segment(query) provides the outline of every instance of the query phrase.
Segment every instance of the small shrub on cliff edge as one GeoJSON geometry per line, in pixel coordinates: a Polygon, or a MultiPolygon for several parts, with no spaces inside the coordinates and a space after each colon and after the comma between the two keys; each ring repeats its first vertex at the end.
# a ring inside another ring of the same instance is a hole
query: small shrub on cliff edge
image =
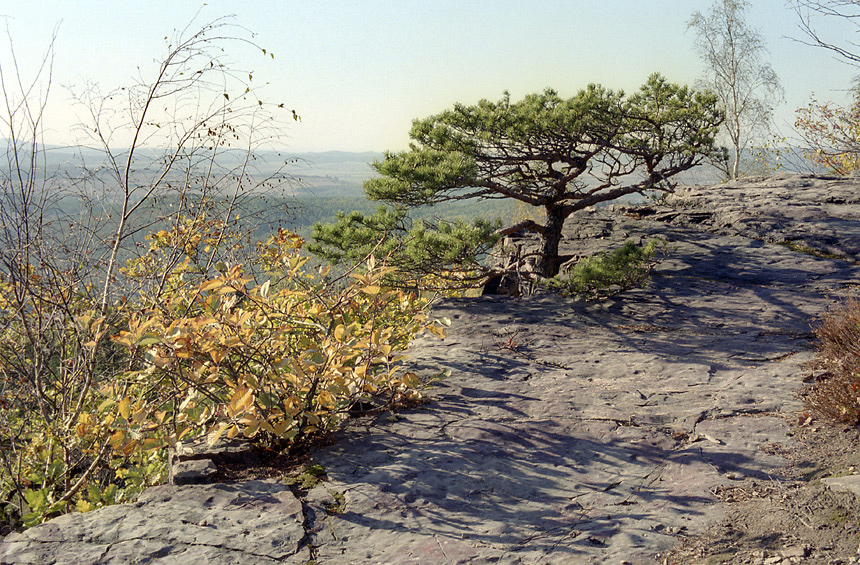
{"type": "Polygon", "coordinates": [[[641,286],[647,281],[654,266],[659,263],[657,255],[658,240],[651,240],[643,246],[628,240],[620,247],[610,252],[603,252],[580,260],[567,271],[566,276],[557,276],[546,280],[542,283],[546,289],[558,292],[564,296],[581,296],[592,299],[611,296],[620,292],[641,286]]]}
{"type": "Polygon", "coordinates": [[[853,425],[860,424],[860,302],[856,298],[852,298],[831,309],[824,317],[820,326],[815,329],[815,333],[819,340],[818,351],[813,367],[824,371],[824,375],[806,391],[804,401],[810,411],[824,418],[853,425]]]}

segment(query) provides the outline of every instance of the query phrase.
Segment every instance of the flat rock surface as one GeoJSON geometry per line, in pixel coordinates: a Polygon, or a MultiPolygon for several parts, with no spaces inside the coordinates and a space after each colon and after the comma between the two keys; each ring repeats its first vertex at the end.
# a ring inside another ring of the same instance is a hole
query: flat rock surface
{"type": "Polygon", "coordinates": [[[67,514],[19,534],[9,534],[0,545],[0,563],[55,564],[137,563],[173,563],[187,565],[202,563],[221,565],[240,563],[270,563],[305,564],[311,557],[305,543],[303,505],[286,486],[272,481],[247,481],[233,484],[189,485],[163,485],[150,488],[133,504],[114,505],[85,514],[67,514]]]}
{"type": "Polygon", "coordinates": [[[785,173],[768,177],[751,177],[720,185],[717,190],[703,186],[682,187],[666,200],[673,210],[668,212],[666,219],[672,221],[672,214],[679,214],[674,220],[681,223],[697,222],[707,229],[726,234],[741,235],[766,242],[784,243],[811,248],[826,254],[845,257],[860,262],[860,174],[849,178],[837,176],[830,177],[785,173]]]}
{"type": "MultiPolygon", "coordinates": [[[[417,408],[354,420],[312,459],[326,469],[327,479],[300,502],[275,483],[155,487],[136,503],[58,519],[0,542],[0,563],[69,562],[70,554],[92,563],[204,559],[214,563],[302,562],[313,557],[320,563],[657,563],[656,554],[677,545],[681,535],[697,534],[722,517],[725,507],[714,493],[721,488],[763,481],[782,481],[782,448],[791,444],[801,405],[796,396],[813,353],[810,323],[860,279],[860,268],[851,262],[812,256],[753,236],[740,218],[730,225],[694,221],[615,218],[596,211],[570,220],[562,252],[577,256],[612,247],[629,238],[663,237],[671,251],[646,288],[590,303],[540,293],[524,300],[501,297],[446,299],[433,312],[452,320],[447,339],[421,338],[409,349],[413,369],[427,379],[443,370],[451,373],[427,392],[430,402],[417,408]]],[[[819,179],[779,177],[773,183],[803,199],[806,181],[820,191],[819,179]]],[[[841,223],[859,221],[839,208],[831,212],[841,223]]],[[[717,200],[725,193],[711,188],[717,200]]]]}

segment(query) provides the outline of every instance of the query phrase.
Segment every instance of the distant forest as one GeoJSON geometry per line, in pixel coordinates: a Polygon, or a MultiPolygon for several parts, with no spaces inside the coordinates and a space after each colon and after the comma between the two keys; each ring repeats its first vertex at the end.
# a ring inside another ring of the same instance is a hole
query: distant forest
{"type": "MultiPolygon", "coordinates": [[[[314,223],[334,222],[337,212],[359,211],[364,214],[372,214],[382,204],[365,199],[363,182],[377,174],[371,163],[384,157],[382,153],[333,151],[314,153],[296,153],[268,151],[257,155],[253,164],[252,181],[279,175],[284,181],[277,191],[245,196],[241,208],[242,216],[256,218],[256,238],[266,238],[276,226],[290,229],[309,239],[314,223]]],[[[414,220],[430,220],[438,218],[448,220],[481,218],[488,219],[500,218],[508,225],[537,211],[510,199],[456,201],[411,210],[410,217],[414,220]]],[[[89,174],[98,176],[101,183],[111,183],[99,171],[104,155],[99,151],[87,148],[47,147],[45,153],[46,176],[74,183],[74,179],[89,174]]],[[[143,234],[161,228],[157,219],[171,207],[170,198],[162,196],[143,217],[143,234]]],[[[699,184],[713,184],[719,181],[713,169],[702,165],[679,179],[680,183],[699,184]]],[[[54,202],[60,217],[77,215],[79,202],[72,198],[64,198],[54,202]]],[[[226,170],[236,165],[241,155],[224,152],[219,158],[219,166],[226,170]]],[[[147,175],[144,167],[134,174],[147,175]]],[[[140,156],[144,162],[148,157],[145,153],[140,156]]]]}

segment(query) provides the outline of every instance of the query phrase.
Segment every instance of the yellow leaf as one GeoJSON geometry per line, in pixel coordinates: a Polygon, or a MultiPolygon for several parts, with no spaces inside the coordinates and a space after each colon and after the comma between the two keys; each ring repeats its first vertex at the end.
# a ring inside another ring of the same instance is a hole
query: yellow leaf
{"type": "Polygon", "coordinates": [[[125,431],[119,430],[113,434],[110,439],[111,444],[114,450],[119,450],[126,436],[125,431]]]}
{"type": "Polygon", "coordinates": [[[340,342],[342,342],[346,331],[346,328],[341,324],[335,328],[334,333],[335,339],[340,342]]]}
{"type": "Polygon", "coordinates": [[[194,399],[196,398],[197,394],[196,390],[191,389],[185,399],[182,402],[179,407],[179,411],[185,411],[194,399]]]}
{"type": "Polygon", "coordinates": [[[122,449],[123,454],[127,456],[132,454],[138,446],[138,440],[132,440],[123,446],[122,449]]]}
{"type": "Polygon", "coordinates": [[[219,364],[226,357],[227,351],[225,350],[211,350],[209,353],[214,363],[219,364]]]}
{"type": "Polygon", "coordinates": [[[241,344],[242,340],[238,337],[237,336],[233,336],[226,339],[223,344],[226,347],[233,347],[241,344]]]}
{"type": "Polygon", "coordinates": [[[157,321],[155,317],[151,317],[145,321],[136,328],[138,334],[140,335],[144,333],[146,329],[153,325],[157,321]]]}
{"type": "Polygon", "coordinates": [[[273,425],[273,432],[276,436],[281,437],[287,429],[290,424],[289,420],[282,419],[273,425]]]}
{"type": "Polygon", "coordinates": [[[145,451],[157,449],[163,447],[163,442],[156,438],[148,438],[143,440],[140,444],[141,449],[145,450],[145,451]]]}
{"type": "Polygon", "coordinates": [[[367,294],[373,296],[377,295],[380,291],[381,290],[380,286],[376,285],[370,285],[363,288],[362,291],[367,294]]]}
{"type": "Polygon", "coordinates": [[[223,433],[230,425],[225,423],[221,423],[216,426],[212,428],[207,436],[207,441],[210,446],[214,445],[218,440],[223,433]]]}
{"type": "Polygon", "coordinates": [[[145,404],[141,402],[137,407],[136,411],[132,415],[132,420],[134,424],[141,424],[144,420],[146,416],[147,412],[145,404]]]}
{"type": "Polygon", "coordinates": [[[401,377],[401,381],[402,381],[404,385],[410,388],[417,388],[420,384],[419,378],[415,374],[411,372],[407,372],[401,377]]]}
{"type": "Polygon", "coordinates": [[[233,413],[235,414],[246,409],[250,405],[253,400],[253,390],[245,387],[237,389],[231,398],[228,408],[232,408],[233,413]]]}
{"type": "Polygon", "coordinates": [[[258,430],[260,425],[260,421],[255,421],[250,425],[246,427],[243,433],[246,438],[250,438],[255,436],[258,430]]]}
{"type": "Polygon", "coordinates": [[[215,279],[202,283],[199,288],[199,292],[203,292],[217,288],[223,286],[224,281],[220,279],[215,279]]]}
{"type": "Polygon", "coordinates": [[[429,325],[427,329],[430,333],[441,339],[445,339],[445,328],[435,325],[429,325]]]}
{"type": "Polygon", "coordinates": [[[123,331],[119,336],[114,336],[111,338],[114,342],[129,348],[132,346],[131,340],[125,336],[129,336],[132,334],[123,331]]]}
{"type": "Polygon", "coordinates": [[[120,414],[124,419],[128,420],[130,412],[130,400],[127,396],[119,402],[118,409],[120,414]]]}
{"type": "Polygon", "coordinates": [[[78,317],[78,322],[84,327],[89,327],[92,319],[92,316],[88,313],[82,315],[78,317]]]}
{"type": "Polygon", "coordinates": [[[329,391],[324,390],[319,393],[318,399],[320,407],[327,409],[331,409],[334,405],[334,399],[329,391]]]}

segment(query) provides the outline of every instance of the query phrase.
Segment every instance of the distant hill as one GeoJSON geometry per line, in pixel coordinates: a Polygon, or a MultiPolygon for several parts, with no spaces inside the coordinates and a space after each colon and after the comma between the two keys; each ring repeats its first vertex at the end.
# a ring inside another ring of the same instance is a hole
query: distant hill
{"type": "MultiPolygon", "coordinates": [[[[371,163],[384,158],[384,153],[335,151],[313,152],[268,151],[255,152],[251,173],[252,180],[261,181],[276,174],[286,179],[277,192],[269,194],[268,205],[283,198],[283,203],[276,207],[290,210],[285,219],[307,236],[312,223],[332,221],[337,210],[373,213],[380,203],[366,201],[362,183],[376,175],[371,163]]],[[[94,191],[113,182],[106,168],[104,155],[99,149],[83,147],[46,146],[44,153],[46,177],[67,182],[95,172],[101,182],[93,185],[94,191]]],[[[461,201],[448,203],[425,210],[416,210],[414,216],[429,218],[437,215],[448,219],[498,215],[509,216],[517,204],[513,201],[479,201],[468,203],[461,201]]],[[[699,166],[672,179],[680,185],[712,185],[722,181],[720,173],[708,166],[699,166]]],[[[153,172],[145,167],[156,159],[156,151],[141,147],[134,175],[145,185],[153,172]]],[[[226,171],[241,165],[247,156],[242,150],[222,150],[217,159],[217,165],[226,171]]],[[[5,149],[6,141],[0,138],[0,150],[5,149]]],[[[746,155],[746,161],[753,163],[752,155],[746,155]]],[[[635,200],[642,198],[634,194],[628,199],[635,200]]]]}
{"type": "MultiPolygon", "coordinates": [[[[383,159],[383,154],[370,152],[354,152],[331,151],[316,153],[283,153],[282,157],[286,163],[285,172],[296,179],[294,190],[294,196],[321,197],[364,197],[363,187],[363,182],[377,174],[371,165],[376,160],[383,159]]],[[[270,155],[264,154],[264,158],[270,155]]]]}

